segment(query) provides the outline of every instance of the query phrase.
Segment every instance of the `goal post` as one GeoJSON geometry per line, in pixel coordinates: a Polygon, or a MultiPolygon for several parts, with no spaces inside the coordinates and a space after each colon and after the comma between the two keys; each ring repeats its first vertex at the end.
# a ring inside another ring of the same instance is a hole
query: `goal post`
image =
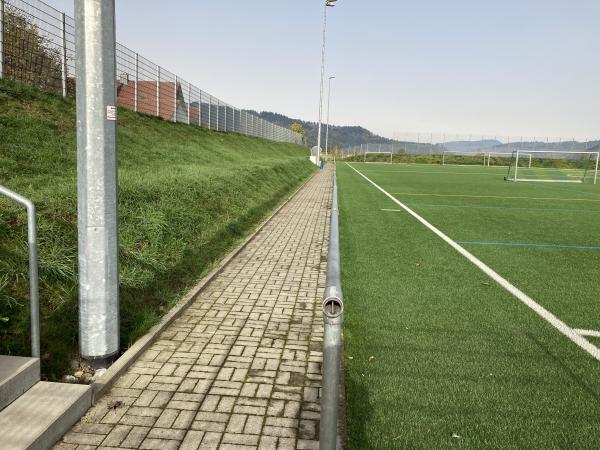
{"type": "Polygon", "coordinates": [[[442,158],[441,165],[477,165],[486,166],[487,162],[487,154],[484,152],[453,151],[452,151],[445,150],[442,154],[442,158]]]}
{"type": "Polygon", "coordinates": [[[393,163],[393,152],[388,151],[374,152],[365,151],[363,157],[363,162],[367,163],[371,162],[372,163],[393,163]]]}
{"type": "Polygon", "coordinates": [[[512,153],[507,175],[505,180],[515,182],[540,182],[563,183],[597,183],[600,158],[600,152],[581,151],[553,151],[533,150],[524,151],[516,150],[512,153]]]}

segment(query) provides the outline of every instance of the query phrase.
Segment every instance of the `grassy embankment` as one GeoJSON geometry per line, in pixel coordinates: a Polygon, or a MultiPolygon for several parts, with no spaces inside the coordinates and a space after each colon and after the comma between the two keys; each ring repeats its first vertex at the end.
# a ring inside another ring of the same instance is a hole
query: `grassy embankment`
{"type": "MultiPolygon", "coordinates": [[[[311,174],[315,168],[308,161],[308,152],[300,146],[272,142],[252,137],[214,132],[120,110],[118,136],[121,290],[121,341],[124,349],[155,324],[177,299],[311,174]]],[[[38,208],[40,288],[43,372],[50,378],[60,377],[77,351],[77,225],[75,101],[0,80],[0,184],[31,198],[38,208]]],[[[27,271],[26,216],[23,208],[0,198],[0,354],[29,355],[29,316],[27,271]]]]}

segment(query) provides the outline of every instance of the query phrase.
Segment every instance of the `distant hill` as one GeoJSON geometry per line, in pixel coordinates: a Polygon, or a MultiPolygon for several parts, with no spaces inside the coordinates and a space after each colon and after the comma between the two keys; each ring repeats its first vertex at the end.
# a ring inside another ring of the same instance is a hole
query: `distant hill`
{"type": "MultiPolygon", "coordinates": [[[[494,150],[502,152],[517,149],[567,151],[584,151],[588,149],[594,151],[599,151],[600,141],[580,142],[567,141],[550,143],[544,142],[514,142],[506,145],[495,139],[488,139],[475,141],[451,141],[433,145],[425,143],[408,145],[408,153],[440,153],[444,150],[463,152],[494,150]]],[[[402,151],[406,142],[386,138],[375,134],[361,126],[330,126],[329,133],[329,144],[330,148],[337,146],[345,148],[367,144],[394,144],[400,146],[383,148],[384,151],[402,151]]],[[[305,128],[307,143],[311,147],[316,146],[318,123],[296,119],[277,113],[264,111],[262,112],[250,111],[268,121],[287,128],[297,122],[305,128]]],[[[325,148],[325,139],[326,125],[323,123],[322,134],[322,147],[325,148]]]]}
{"type": "Polygon", "coordinates": [[[497,147],[502,145],[501,141],[495,140],[482,140],[478,141],[454,141],[446,142],[442,145],[449,151],[475,151],[497,147]]]}
{"type": "MultiPolygon", "coordinates": [[[[332,148],[337,145],[343,148],[363,144],[387,144],[398,143],[398,141],[379,136],[364,128],[359,126],[330,126],[329,131],[329,146],[332,148]]],[[[299,119],[293,119],[281,114],[270,112],[261,112],[251,111],[266,120],[288,128],[294,123],[300,123],[304,128],[306,133],[307,143],[311,147],[317,145],[317,137],[318,123],[306,121],[299,119]]],[[[325,140],[326,124],[322,125],[322,147],[325,148],[325,140]]]]}
{"type": "Polygon", "coordinates": [[[561,142],[518,142],[507,144],[500,144],[495,148],[504,149],[514,148],[529,150],[540,150],[563,151],[598,151],[598,147],[600,146],[600,141],[577,142],[575,141],[565,141],[561,142]]]}

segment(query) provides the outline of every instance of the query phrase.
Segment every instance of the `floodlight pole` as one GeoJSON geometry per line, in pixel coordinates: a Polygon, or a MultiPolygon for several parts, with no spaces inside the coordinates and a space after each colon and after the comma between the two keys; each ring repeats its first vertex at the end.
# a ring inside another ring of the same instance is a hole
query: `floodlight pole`
{"type": "Polygon", "coordinates": [[[328,93],[327,114],[326,136],[325,145],[326,159],[328,159],[328,139],[329,135],[330,115],[330,109],[331,87],[331,80],[336,78],[334,77],[336,76],[330,76],[328,80],[328,93]]]}
{"type": "Polygon", "coordinates": [[[115,0],[77,0],[75,4],[77,104],[78,242],[79,284],[79,345],[81,356],[97,367],[107,367],[119,350],[119,281],[117,191],[116,118],[115,0]]]}
{"type": "Polygon", "coordinates": [[[325,56],[326,46],[327,7],[334,7],[337,0],[326,0],[324,4],[324,17],[323,28],[322,51],[321,71],[320,84],[319,116],[318,127],[317,150],[317,165],[320,165],[321,139],[322,129],[323,98],[324,84],[325,56]]]}

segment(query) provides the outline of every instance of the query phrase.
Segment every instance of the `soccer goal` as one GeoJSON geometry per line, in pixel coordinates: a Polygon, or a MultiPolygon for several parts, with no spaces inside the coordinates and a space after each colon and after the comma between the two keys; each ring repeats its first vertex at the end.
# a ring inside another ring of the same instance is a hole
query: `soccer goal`
{"type": "MultiPolygon", "coordinates": [[[[488,152],[487,157],[487,166],[490,167],[494,166],[499,167],[508,167],[512,159],[513,152],[488,152]]],[[[528,160],[528,167],[531,168],[532,163],[533,155],[524,151],[521,157],[526,159],[524,160],[528,160]]]]}
{"type": "Polygon", "coordinates": [[[368,152],[364,152],[364,162],[369,163],[367,162],[374,163],[393,163],[393,153],[388,151],[376,152],[370,152],[366,151],[368,152]]]}
{"type": "Polygon", "coordinates": [[[444,151],[442,155],[442,165],[479,165],[486,166],[487,162],[487,154],[484,152],[471,152],[449,151],[444,151]]]}
{"type": "Polygon", "coordinates": [[[515,182],[544,182],[567,183],[597,183],[600,157],[600,152],[579,151],[521,151],[517,150],[512,153],[507,175],[505,180],[515,182]]]}

